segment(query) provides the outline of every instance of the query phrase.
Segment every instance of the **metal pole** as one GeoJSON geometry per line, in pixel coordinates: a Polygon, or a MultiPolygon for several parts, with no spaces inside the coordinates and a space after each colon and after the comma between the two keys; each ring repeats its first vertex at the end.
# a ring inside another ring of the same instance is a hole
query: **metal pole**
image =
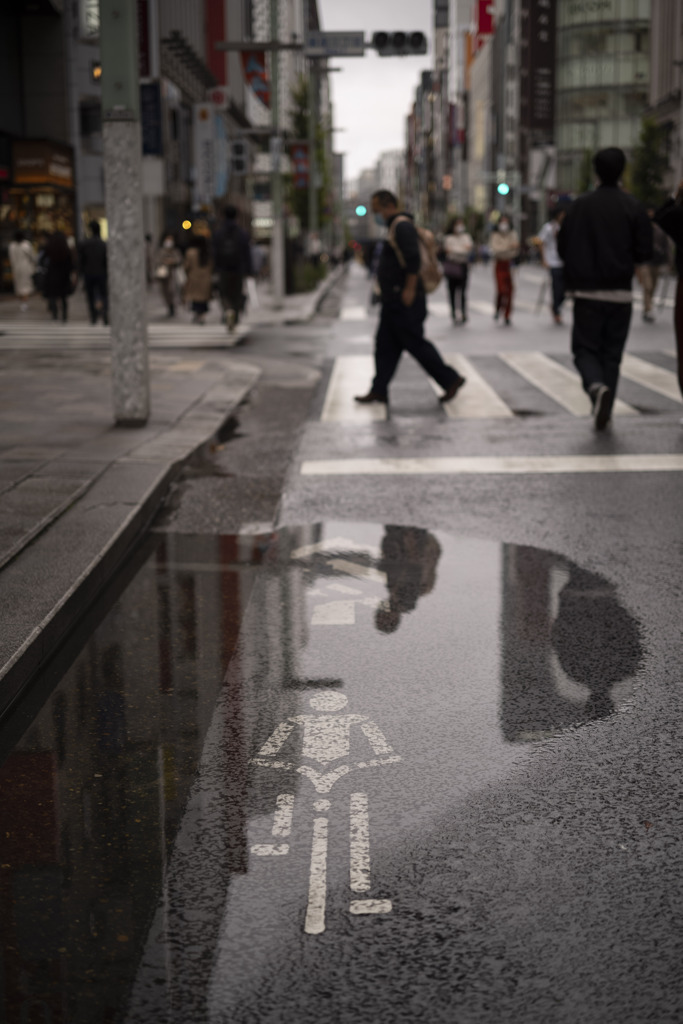
{"type": "Polygon", "coordinates": [[[317,167],[316,138],[316,98],[316,91],[317,81],[315,60],[311,58],[309,65],[308,102],[309,106],[308,131],[309,169],[308,204],[308,224],[309,256],[311,252],[311,245],[313,237],[319,232],[318,215],[317,167]]]}
{"type": "MultiPolygon", "coordinates": [[[[281,141],[279,129],[279,53],[275,49],[272,54],[271,71],[272,134],[271,141],[272,167],[271,192],[273,219],[270,260],[272,301],[276,308],[282,305],[285,288],[284,245],[284,231],[282,201],[281,156],[281,141]]],[[[278,13],[278,0],[270,0],[271,41],[277,43],[279,34],[278,13]]]]}
{"type": "Polygon", "coordinates": [[[141,170],[141,144],[138,65],[137,0],[100,0],[101,30],[100,39],[102,70],[103,150],[106,213],[108,222],[108,276],[113,402],[115,420],[121,426],[143,426],[147,421],[150,412],[148,350],[147,345],[144,239],[141,170]]]}

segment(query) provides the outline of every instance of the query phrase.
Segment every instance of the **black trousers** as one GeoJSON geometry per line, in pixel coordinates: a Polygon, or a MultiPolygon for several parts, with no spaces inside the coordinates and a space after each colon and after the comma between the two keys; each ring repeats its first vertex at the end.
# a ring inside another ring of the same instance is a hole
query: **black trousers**
{"type": "Polygon", "coordinates": [[[620,364],[628,333],[632,310],[632,304],[582,299],[575,299],[572,338],[572,351],[575,365],[582,379],[584,389],[588,393],[592,384],[601,383],[606,385],[615,396],[617,388],[620,364]]]}
{"type": "Polygon", "coordinates": [[[459,303],[463,319],[466,317],[466,294],[468,274],[468,268],[465,263],[463,266],[463,274],[461,278],[447,277],[447,282],[452,316],[455,317],[456,307],[459,303]],[[460,295],[458,304],[458,292],[460,295]]]}
{"type": "Polygon", "coordinates": [[[444,362],[436,347],[424,337],[423,325],[427,312],[424,294],[418,296],[411,307],[405,307],[398,296],[383,302],[375,343],[376,374],[372,386],[372,392],[386,398],[389,384],[396,370],[403,351],[408,351],[431,377],[445,390],[459,377],[458,373],[444,362]]]}
{"type": "Polygon", "coordinates": [[[564,271],[562,267],[550,269],[552,292],[552,311],[555,316],[559,316],[561,308],[565,298],[564,271]]]}
{"type": "Polygon", "coordinates": [[[233,310],[235,315],[234,321],[235,325],[239,319],[239,315],[243,307],[243,299],[242,295],[243,287],[243,274],[239,271],[219,270],[219,290],[221,302],[224,311],[233,310]]]}
{"type": "Polygon", "coordinates": [[[90,314],[91,322],[96,323],[100,311],[105,325],[108,321],[108,304],[107,281],[106,275],[85,275],[84,282],[90,314]],[[98,311],[97,304],[99,299],[102,308],[98,311]]]}

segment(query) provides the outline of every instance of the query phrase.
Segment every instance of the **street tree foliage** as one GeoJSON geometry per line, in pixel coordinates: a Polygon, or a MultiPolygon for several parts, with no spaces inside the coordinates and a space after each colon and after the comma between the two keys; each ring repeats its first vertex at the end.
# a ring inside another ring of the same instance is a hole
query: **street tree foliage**
{"type": "Polygon", "coordinates": [[[633,152],[630,170],[630,184],[633,195],[647,206],[659,206],[665,196],[664,178],[668,169],[667,138],[666,130],[652,119],[644,116],[642,122],[639,140],[633,152]]]}
{"type": "MultiPolygon", "coordinates": [[[[330,219],[333,213],[331,203],[331,170],[327,163],[325,144],[326,126],[318,121],[315,130],[315,157],[320,184],[317,190],[318,200],[319,226],[323,227],[330,219]]],[[[291,115],[293,135],[296,140],[304,140],[308,139],[309,102],[308,77],[301,74],[293,87],[291,93],[291,115]]],[[[294,215],[298,217],[304,231],[308,231],[308,189],[295,189],[291,181],[288,190],[289,205],[294,215]]]]}

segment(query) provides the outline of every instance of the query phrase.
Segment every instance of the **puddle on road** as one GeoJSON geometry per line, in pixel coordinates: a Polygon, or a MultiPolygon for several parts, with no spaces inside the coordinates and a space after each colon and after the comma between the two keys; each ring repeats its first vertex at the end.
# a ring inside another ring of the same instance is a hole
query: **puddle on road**
{"type": "MultiPolygon", "coordinates": [[[[378,841],[397,842],[424,827],[461,796],[506,772],[535,741],[612,714],[628,701],[642,660],[640,629],[608,580],[548,551],[429,532],[420,528],[339,522],[281,530],[275,536],[154,537],[149,557],[84,644],[16,743],[16,721],[0,735],[0,869],[5,1020],[156,1020],[172,989],[188,1020],[201,1018],[219,941],[230,949],[229,910],[240,938],[247,922],[273,913],[252,891],[266,855],[284,851],[295,800],[325,813],[343,786],[371,788],[371,801],[398,804],[402,811],[377,822],[378,841]]],[[[363,849],[354,867],[352,838],[351,866],[372,898],[352,901],[351,914],[380,914],[392,907],[386,893],[363,882],[363,849]]],[[[364,835],[365,793],[351,793],[352,834],[364,835]]],[[[302,931],[307,873],[293,887],[295,934],[302,931]]],[[[312,913],[310,892],[306,931],[324,929],[324,915],[312,913]]],[[[255,951],[246,972],[257,986],[260,957],[255,951]]]]}

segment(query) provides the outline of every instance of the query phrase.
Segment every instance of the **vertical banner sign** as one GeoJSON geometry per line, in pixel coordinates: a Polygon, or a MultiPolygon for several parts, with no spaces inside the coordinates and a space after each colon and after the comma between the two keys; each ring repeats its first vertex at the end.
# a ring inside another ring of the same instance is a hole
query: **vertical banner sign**
{"type": "Polygon", "coordinates": [[[215,193],[215,161],[214,114],[212,105],[207,103],[198,103],[193,106],[193,157],[194,171],[193,206],[211,206],[215,193]]]}
{"type": "Polygon", "coordinates": [[[140,78],[146,78],[150,76],[150,48],[149,25],[149,4],[148,0],[137,0],[139,63],[139,74],[140,78]]]}
{"type": "Polygon", "coordinates": [[[294,188],[299,190],[308,188],[309,184],[310,168],[308,142],[297,142],[290,145],[289,153],[293,172],[293,182],[294,188]]]}
{"type": "Polygon", "coordinates": [[[266,107],[270,109],[270,84],[266,66],[266,58],[265,51],[254,50],[252,51],[245,51],[241,54],[244,76],[247,84],[266,107]]]}
{"type": "Polygon", "coordinates": [[[552,132],[554,123],[555,48],[555,0],[529,0],[529,128],[552,132]]]}
{"type": "Polygon", "coordinates": [[[477,0],[477,50],[481,48],[487,38],[493,34],[494,30],[494,22],[495,4],[490,0],[477,0]]]}

